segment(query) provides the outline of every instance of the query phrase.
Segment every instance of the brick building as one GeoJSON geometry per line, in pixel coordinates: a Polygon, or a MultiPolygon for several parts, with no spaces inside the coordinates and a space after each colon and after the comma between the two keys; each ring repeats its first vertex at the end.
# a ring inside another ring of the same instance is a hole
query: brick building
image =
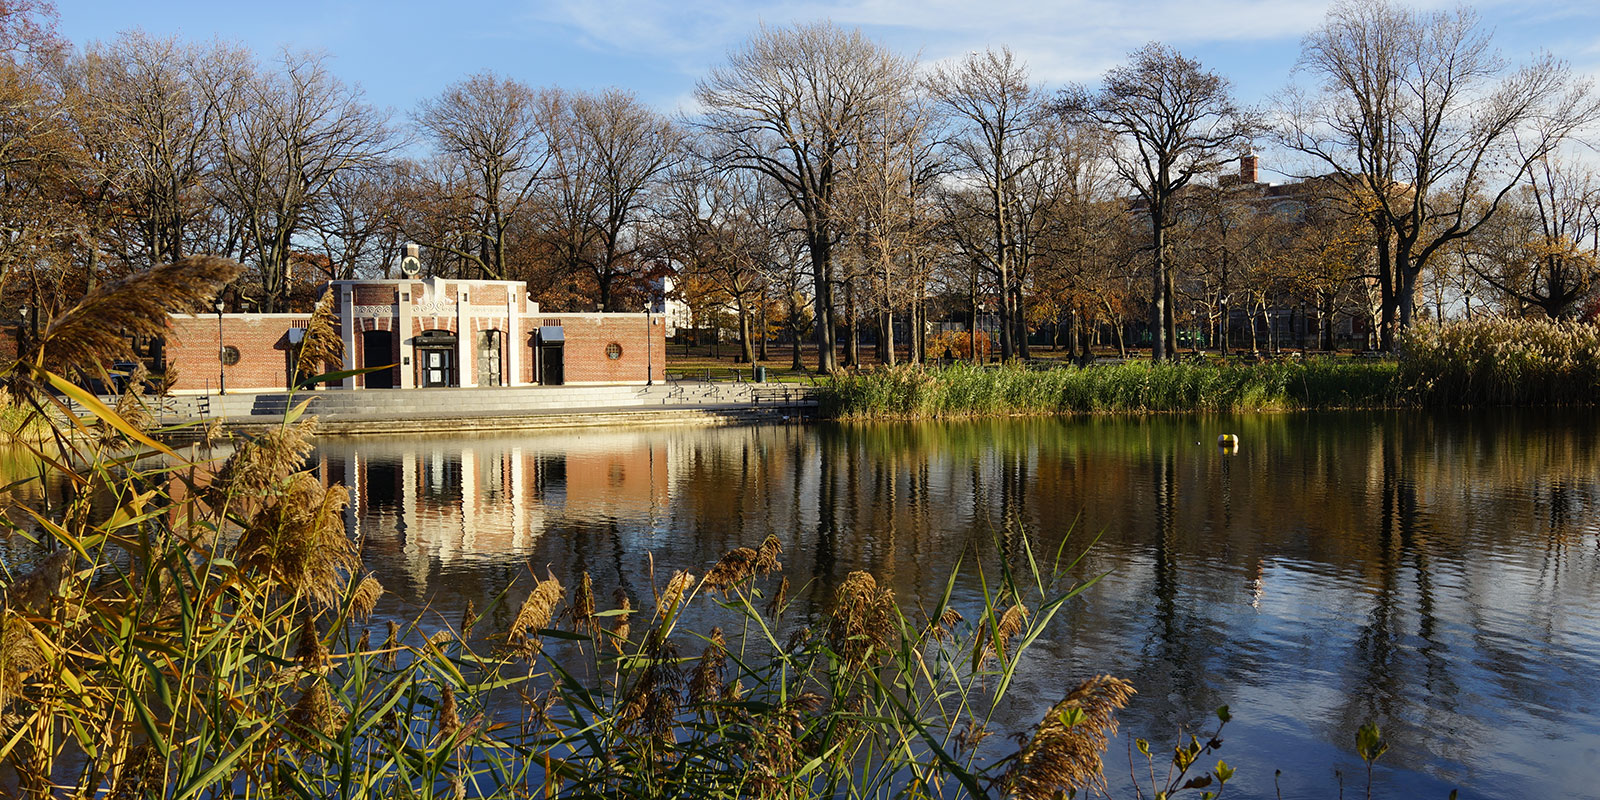
{"type": "MultiPolygon", "coordinates": [[[[332,293],[344,354],[343,365],[306,366],[304,372],[382,368],[338,382],[337,388],[360,389],[550,385],[640,384],[664,379],[665,341],[663,319],[649,313],[552,313],[529,301],[523,282],[457,280],[434,278],[332,281],[324,289],[332,293]]],[[[229,392],[281,391],[291,386],[310,314],[171,315],[161,361],[173,379],[173,391],[187,393],[215,391],[220,383],[229,392]]]]}

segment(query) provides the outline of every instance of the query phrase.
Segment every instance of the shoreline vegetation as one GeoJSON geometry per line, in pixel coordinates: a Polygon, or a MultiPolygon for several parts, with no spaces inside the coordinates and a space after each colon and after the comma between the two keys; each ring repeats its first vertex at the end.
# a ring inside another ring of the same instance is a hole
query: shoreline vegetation
{"type": "Polygon", "coordinates": [[[1317,357],[1249,363],[1213,360],[1122,363],[1036,370],[1021,364],[985,366],[959,362],[943,367],[902,366],[841,375],[821,385],[817,393],[822,417],[846,420],[969,418],[999,416],[1117,413],[1250,412],[1589,405],[1600,402],[1600,328],[1583,322],[1488,319],[1412,327],[1402,336],[1396,357],[1383,359],[1317,357]]]}

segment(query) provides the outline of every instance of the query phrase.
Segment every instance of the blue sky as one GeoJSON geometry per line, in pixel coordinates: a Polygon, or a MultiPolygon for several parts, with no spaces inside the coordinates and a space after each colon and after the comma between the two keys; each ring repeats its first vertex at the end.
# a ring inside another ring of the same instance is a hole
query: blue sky
{"type": "MultiPolygon", "coordinates": [[[[327,51],[336,74],[365,88],[370,101],[403,114],[453,81],[486,68],[533,84],[582,89],[622,86],[667,112],[685,105],[696,80],[760,25],[829,18],[844,26],[858,26],[877,40],[928,63],[991,46],[1008,45],[1029,64],[1039,82],[1052,88],[1073,81],[1090,81],[1146,41],[1163,40],[1231,78],[1245,102],[1264,102],[1288,81],[1302,34],[1318,25],[1330,3],[1326,0],[991,0],[777,0],[757,3],[734,0],[541,0],[496,3],[485,0],[345,0],[264,2],[167,0],[58,0],[61,33],[75,43],[109,39],[131,28],[196,40],[219,38],[245,44],[266,58],[281,47],[327,51]]],[[[1541,47],[1566,59],[1583,72],[1600,75],[1600,0],[1546,0],[1540,3],[1492,2],[1474,4],[1507,58],[1520,61],[1541,47]]],[[[1427,1],[1422,6],[1454,7],[1454,3],[1427,1]]]]}

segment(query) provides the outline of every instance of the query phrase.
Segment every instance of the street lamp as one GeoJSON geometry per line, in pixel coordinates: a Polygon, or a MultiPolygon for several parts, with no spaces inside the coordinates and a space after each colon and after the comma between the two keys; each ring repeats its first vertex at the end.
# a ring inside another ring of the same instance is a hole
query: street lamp
{"type": "Polygon", "coordinates": [[[223,319],[224,303],[220,298],[213,304],[217,314],[218,326],[219,393],[226,396],[225,380],[226,350],[223,341],[223,319]]]}
{"type": "Polygon", "coordinates": [[[645,309],[647,323],[645,332],[647,360],[646,358],[647,381],[646,383],[647,387],[653,386],[653,364],[652,341],[653,337],[652,316],[652,304],[648,300],[645,309]]]}

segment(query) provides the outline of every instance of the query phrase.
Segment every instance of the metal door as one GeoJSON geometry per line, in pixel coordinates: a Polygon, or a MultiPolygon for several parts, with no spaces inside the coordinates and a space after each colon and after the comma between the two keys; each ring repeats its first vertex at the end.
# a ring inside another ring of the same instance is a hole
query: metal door
{"type": "Polygon", "coordinates": [[[500,331],[496,330],[479,331],[477,346],[478,386],[502,386],[500,331]]]}
{"type": "Polygon", "coordinates": [[[446,387],[454,385],[454,350],[439,348],[428,348],[419,351],[422,362],[423,387],[446,387]]]}

